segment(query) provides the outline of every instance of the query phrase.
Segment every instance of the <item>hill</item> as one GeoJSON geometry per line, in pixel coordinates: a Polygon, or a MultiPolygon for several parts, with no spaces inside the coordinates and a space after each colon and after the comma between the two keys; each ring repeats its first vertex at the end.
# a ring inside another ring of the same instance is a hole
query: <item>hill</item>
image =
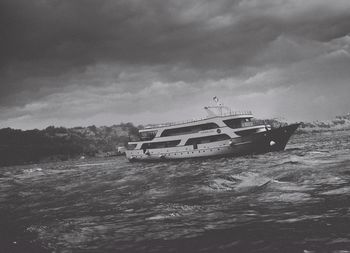
{"type": "Polygon", "coordinates": [[[299,131],[306,132],[314,132],[329,131],[346,130],[350,130],[350,113],[348,114],[343,115],[339,116],[336,116],[333,120],[323,121],[306,122],[302,122],[299,131]]]}
{"type": "Polygon", "coordinates": [[[15,129],[8,128],[0,129],[0,166],[12,165],[15,164],[36,163],[46,161],[50,161],[74,159],[83,156],[95,156],[116,153],[116,146],[125,146],[129,140],[136,140],[138,137],[138,129],[131,123],[122,124],[118,125],[97,127],[96,126],[67,128],[50,126],[43,130],[28,130],[24,131],[15,129]]]}
{"type": "MultiPolygon", "coordinates": [[[[297,130],[296,133],[319,132],[329,131],[333,131],[350,130],[350,113],[344,115],[336,116],[334,119],[326,121],[317,121],[319,120],[312,122],[300,122],[300,126],[297,130]]],[[[282,119],[254,119],[254,123],[257,124],[265,124],[270,125],[274,128],[287,125],[288,123],[282,119]]]]}

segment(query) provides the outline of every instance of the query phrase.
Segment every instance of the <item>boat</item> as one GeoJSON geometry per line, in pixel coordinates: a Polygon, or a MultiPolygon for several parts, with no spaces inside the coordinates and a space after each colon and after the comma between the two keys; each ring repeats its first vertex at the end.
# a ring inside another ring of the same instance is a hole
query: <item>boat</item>
{"type": "Polygon", "coordinates": [[[139,134],[140,140],[129,142],[125,154],[130,161],[147,161],[168,160],[192,158],[223,157],[226,156],[240,156],[252,154],[258,154],[284,150],[288,141],[300,124],[298,123],[273,128],[269,125],[255,123],[253,115],[251,111],[233,111],[229,108],[218,102],[218,97],[213,97],[217,105],[204,107],[207,113],[206,118],[197,119],[188,121],[169,123],[154,125],[149,125],[143,129],[139,130],[139,134]]]}

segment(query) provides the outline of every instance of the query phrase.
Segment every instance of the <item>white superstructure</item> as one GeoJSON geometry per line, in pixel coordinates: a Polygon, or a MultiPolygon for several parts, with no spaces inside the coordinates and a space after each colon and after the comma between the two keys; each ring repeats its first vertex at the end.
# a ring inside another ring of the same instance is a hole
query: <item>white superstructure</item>
{"type": "MultiPolygon", "coordinates": [[[[146,128],[139,131],[141,141],[129,142],[126,152],[127,158],[131,160],[177,159],[182,158],[201,157],[227,155],[233,153],[233,147],[239,151],[239,146],[245,147],[253,141],[251,140],[246,140],[246,136],[268,131],[270,126],[262,125],[254,125],[252,121],[253,116],[250,111],[232,111],[228,108],[222,105],[217,103],[218,105],[204,108],[208,114],[207,118],[183,122],[147,126],[146,128]]],[[[214,101],[218,102],[215,96],[214,101]]]]}

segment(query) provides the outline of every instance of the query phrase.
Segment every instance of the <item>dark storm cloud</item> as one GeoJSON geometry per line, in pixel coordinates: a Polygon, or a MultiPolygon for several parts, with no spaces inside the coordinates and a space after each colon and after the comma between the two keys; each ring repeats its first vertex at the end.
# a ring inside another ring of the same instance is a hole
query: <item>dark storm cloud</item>
{"type": "Polygon", "coordinates": [[[325,41],[346,35],[349,31],[350,21],[349,5],[342,1],[345,8],[340,6],[335,9],[329,7],[336,4],[326,4],[321,1],[310,1],[316,4],[295,4],[291,1],[266,1],[266,5],[256,1],[171,1],[157,0],[146,1],[78,0],[74,1],[36,0],[32,1],[20,0],[2,0],[1,5],[2,42],[1,63],[3,67],[20,62],[24,72],[34,72],[30,67],[37,68],[37,74],[50,75],[56,72],[64,72],[69,68],[83,66],[102,61],[116,61],[133,64],[159,64],[180,62],[191,64],[195,67],[203,65],[236,68],[247,62],[270,42],[282,34],[293,35],[325,41]]]}
{"type": "MultiPolygon", "coordinates": [[[[186,0],[173,1],[163,0],[73,0],[1,0],[0,5],[0,109],[3,119],[37,115],[42,116],[56,114],[57,119],[67,114],[66,106],[73,100],[90,108],[89,113],[114,109],[121,113],[140,112],[157,108],[156,104],[174,98],[182,97],[179,101],[184,102],[202,89],[216,90],[220,86],[225,91],[234,89],[236,93],[267,92],[275,88],[305,85],[314,86],[321,76],[330,77],[334,85],[343,86],[349,75],[347,69],[349,62],[350,2],[346,0],[331,1],[315,0],[306,1],[269,0],[265,1],[251,0],[232,1],[186,0]],[[152,96],[152,101],[146,101],[146,96],[152,96]],[[96,106],[96,101],[105,101],[96,106]],[[327,66],[328,61],[335,65],[327,66]],[[344,55],[338,55],[343,50],[344,55]]],[[[83,116],[84,112],[72,110],[70,117],[83,116]]],[[[318,84],[326,90],[327,84],[322,82],[318,84]]],[[[165,105],[164,110],[171,109],[165,105]]]]}

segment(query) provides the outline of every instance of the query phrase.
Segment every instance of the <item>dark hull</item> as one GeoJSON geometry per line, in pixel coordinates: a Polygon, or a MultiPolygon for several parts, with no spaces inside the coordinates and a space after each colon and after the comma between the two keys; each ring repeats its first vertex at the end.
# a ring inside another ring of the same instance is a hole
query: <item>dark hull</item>
{"type": "Polygon", "coordinates": [[[300,124],[292,124],[284,127],[276,128],[272,129],[265,132],[258,133],[243,137],[232,139],[232,145],[231,143],[232,150],[232,154],[237,156],[241,155],[266,153],[268,152],[284,150],[284,149],[290,138],[292,134],[293,134],[300,124]]]}

